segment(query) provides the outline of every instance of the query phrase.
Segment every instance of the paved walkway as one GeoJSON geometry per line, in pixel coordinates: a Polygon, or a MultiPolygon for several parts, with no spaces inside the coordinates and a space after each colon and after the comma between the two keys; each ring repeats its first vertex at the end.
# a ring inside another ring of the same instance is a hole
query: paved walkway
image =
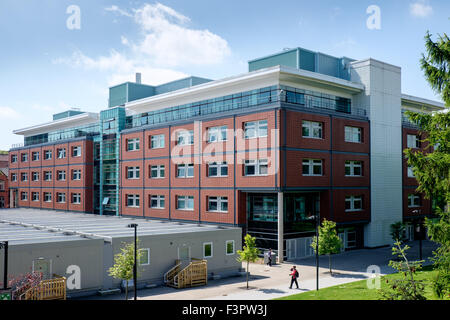
{"type": "MultiPolygon", "coordinates": [[[[151,289],[139,290],[138,295],[139,299],[152,300],[261,300],[277,298],[316,289],[316,275],[315,258],[311,257],[270,267],[260,264],[250,264],[250,274],[249,289],[246,289],[246,276],[241,276],[209,281],[207,286],[183,289],[178,289],[162,286],[151,289]],[[290,279],[289,275],[291,266],[295,264],[300,274],[299,283],[300,288],[289,289],[290,279]]],[[[393,258],[390,246],[376,249],[365,249],[346,252],[332,257],[333,276],[328,271],[328,257],[320,257],[319,286],[321,288],[337,285],[369,278],[371,274],[367,273],[367,267],[371,265],[379,266],[381,275],[388,274],[395,271],[388,264],[389,260],[393,258]]],[[[418,259],[419,241],[409,242],[408,258],[411,260],[418,259]]],[[[432,256],[432,252],[436,247],[432,242],[423,241],[423,257],[432,256]]],[[[98,297],[90,297],[87,299],[124,299],[124,294],[110,296],[98,297]]],[[[134,295],[131,291],[129,299],[134,295]]],[[[431,263],[428,259],[427,264],[431,263]]]]}

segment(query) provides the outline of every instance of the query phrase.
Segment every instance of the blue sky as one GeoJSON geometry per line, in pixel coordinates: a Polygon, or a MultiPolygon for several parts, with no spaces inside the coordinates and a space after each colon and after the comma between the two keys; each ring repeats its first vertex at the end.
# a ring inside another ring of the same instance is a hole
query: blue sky
{"type": "Polygon", "coordinates": [[[402,67],[402,92],[434,100],[439,100],[426,83],[418,63],[424,48],[424,35],[428,29],[434,35],[450,31],[450,2],[442,0],[352,1],[255,0],[236,1],[194,0],[147,1],[77,0],[0,0],[0,120],[0,149],[9,149],[13,143],[22,143],[22,137],[12,134],[12,130],[52,120],[52,114],[75,107],[94,112],[107,108],[108,86],[134,79],[134,72],[141,72],[143,83],[156,84],[191,75],[215,79],[246,72],[248,60],[280,51],[284,48],[301,47],[337,56],[346,56],[356,59],[373,58],[402,67]],[[366,22],[370,15],[366,11],[371,4],[380,7],[380,29],[368,29],[366,22]],[[66,12],[70,5],[76,5],[80,11],[80,16],[74,16],[74,11],[66,12]]]}

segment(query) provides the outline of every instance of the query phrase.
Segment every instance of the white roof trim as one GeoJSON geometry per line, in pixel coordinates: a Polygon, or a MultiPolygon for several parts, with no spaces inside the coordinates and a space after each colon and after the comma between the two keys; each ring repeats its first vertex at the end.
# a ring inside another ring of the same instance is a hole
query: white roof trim
{"type": "Polygon", "coordinates": [[[72,116],[49,122],[33,126],[15,130],[12,132],[15,134],[27,136],[34,134],[44,133],[50,130],[56,130],[69,128],[77,125],[81,125],[98,122],[99,118],[99,113],[94,113],[87,112],[72,116]]]}
{"type": "Polygon", "coordinates": [[[426,107],[437,110],[441,109],[445,109],[445,104],[443,103],[427,99],[409,95],[405,94],[402,94],[401,99],[405,102],[423,106],[426,107]]]}

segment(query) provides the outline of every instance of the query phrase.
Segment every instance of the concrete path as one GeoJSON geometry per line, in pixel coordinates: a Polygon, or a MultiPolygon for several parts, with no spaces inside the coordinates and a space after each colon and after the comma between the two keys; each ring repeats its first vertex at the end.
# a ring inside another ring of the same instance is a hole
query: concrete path
{"type": "MultiPolygon", "coordinates": [[[[183,289],[176,289],[164,286],[138,291],[138,298],[148,300],[261,300],[277,298],[316,289],[316,275],[315,258],[311,257],[270,267],[260,264],[250,264],[250,274],[249,289],[246,288],[246,277],[242,276],[209,281],[207,286],[183,289]],[[290,269],[295,264],[300,274],[299,283],[300,288],[289,289],[290,279],[289,275],[290,269]]],[[[390,246],[376,249],[364,249],[346,252],[332,257],[333,276],[328,271],[328,257],[319,257],[319,288],[332,286],[369,278],[371,274],[367,273],[367,267],[371,265],[379,266],[381,275],[392,273],[394,270],[388,266],[389,260],[393,258],[390,246]]],[[[413,260],[418,259],[419,241],[409,242],[408,259],[413,260]]],[[[432,242],[423,241],[423,257],[432,257],[432,252],[436,247],[432,242]]],[[[97,297],[89,297],[84,299],[124,299],[124,294],[111,296],[97,297]]],[[[133,292],[130,292],[129,298],[133,298],[133,292]]],[[[426,264],[431,263],[428,259],[426,264]]]]}

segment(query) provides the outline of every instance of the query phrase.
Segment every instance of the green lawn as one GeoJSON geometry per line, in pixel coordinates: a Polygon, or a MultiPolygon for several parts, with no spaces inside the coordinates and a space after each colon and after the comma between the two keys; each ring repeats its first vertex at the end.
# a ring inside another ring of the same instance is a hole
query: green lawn
{"type": "MultiPolygon", "coordinates": [[[[318,291],[314,290],[277,299],[278,300],[378,300],[379,298],[378,290],[374,289],[367,289],[367,280],[363,280],[321,289],[318,291]]],[[[416,272],[415,280],[431,280],[436,271],[433,271],[433,266],[426,266],[420,271],[416,272]]],[[[404,276],[397,273],[388,275],[381,278],[381,287],[383,288],[387,285],[385,281],[391,279],[400,278],[404,276]]],[[[430,282],[427,282],[425,294],[428,299],[436,299],[432,292],[430,282]]]]}

